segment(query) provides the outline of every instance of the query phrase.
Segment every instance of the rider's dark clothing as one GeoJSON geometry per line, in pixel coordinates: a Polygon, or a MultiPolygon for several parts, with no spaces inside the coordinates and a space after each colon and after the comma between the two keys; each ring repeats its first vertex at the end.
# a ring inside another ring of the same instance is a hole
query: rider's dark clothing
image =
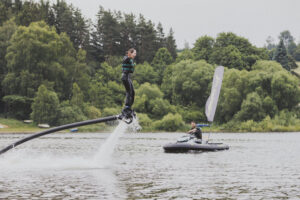
{"type": "MultiPolygon", "coordinates": [[[[201,139],[202,141],[202,132],[200,128],[198,127],[195,128],[196,130],[192,133],[197,139],[201,139]]],[[[193,130],[194,128],[190,129],[193,130]]]]}
{"type": "Polygon", "coordinates": [[[122,66],[122,72],[123,70],[122,77],[122,81],[124,86],[126,90],[126,94],[125,107],[130,108],[134,102],[135,93],[131,79],[131,75],[134,71],[134,67],[135,65],[132,59],[127,56],[126,55],[123,59],[122,66]]]}

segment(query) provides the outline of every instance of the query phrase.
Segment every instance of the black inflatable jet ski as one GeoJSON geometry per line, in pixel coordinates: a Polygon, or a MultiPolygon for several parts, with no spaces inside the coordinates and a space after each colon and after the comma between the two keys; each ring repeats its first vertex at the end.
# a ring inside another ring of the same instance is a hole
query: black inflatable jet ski
{"type": "MultiPolygon", "coordinates": [[[[178,139],[176,143],[166,144],[168,145],[163,146],[165,152],[178,152],[199,151],[216,151],[225,150],[229,149],[229,146],[221,143],[210,143],[207,141],[202,141],[190,135],[187,135],[183,137],[179,139],[178,139]]],[[[211,93],[205,104],[205,114],[207,118],[207,121],[211,123],[213,122],[218,102],[219,96],[221,89],[224,71],[224,67],[222,66],[218,66],[215,70],[212,84],[211,93]]],[[[202,127],[211,126],[210,125],[197,124],[198,128],[202,127]]]]}
{"type": "Polygon", "coordinates": [[[191,135],[188,134],[178,139],[176,143],[172,143],[164,145],[163,147],[165,151],[165,152],[174,153],[180,152],[199,151],[213,151],[228,150],[229,148],[229,146],[225,144],[221,143],[209,143],[209,142],[198,139],[191,135]]]}

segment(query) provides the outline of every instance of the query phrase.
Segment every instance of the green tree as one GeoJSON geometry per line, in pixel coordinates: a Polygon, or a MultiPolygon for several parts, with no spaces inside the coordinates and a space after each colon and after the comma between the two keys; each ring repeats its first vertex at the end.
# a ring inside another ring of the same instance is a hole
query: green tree
{"type": "Polygon", "coordinates": [[[175,113],[175,109],[168,101],[163,99],[163,94],[160,90],[157,85],[154,84],[144,83],[137,89],[136,94],[136,99],[134,105],[134,109],[138,112],[146,113],[151,117],[155,118],[159,118],[170,112],[175,113]]]}
{"type": "Polygon", "coordinates": [[[169,131],[174,132],[172,131],[182,130],[183,126],[184,128],[184,123],[181,115],[179,114],[174,114],[168,113],[170,114],[165,115],[162,120],[156,121],[154,124],[155,128],[158,130],[162,130],[169,131]]]}
{"type": "Polygon", "coordinates": [[[143,113],[139,113],[138,116],[139,120],[139,124],[141,125],[143,130],[153,130],[153,125],[152,127],[153,122],[152,121],[148,116],[148,115],[143,113]]]}
{"type": "Polygon", "coordinates": [[[106,83],[110,81],[113,81],[120,82],[121,67],[113,67],[111,66],[106,62],[102,63],[99,69],[96,72],[95,76],[94,77],[93,76],[94,80],[101,82],[106,83]]]}
{"type": "Polygon", "coordinates": [[[166,47],[170,53],[174,61],[175,59],[176,61],[177,55],[177,48],[176,41],[174,37],[174,33],[172,28],[170,28],[168,35],[166,39],[166,47]]]}
{"type": "Polygon", "coordinates": [[[34,99],[26,97],[17,95],[5,95],[2,100],[4,103],[4,111],[3,113],[5,117],[7,117],[19,119],[21,120],[28,119],[31,112],[32,112],[31,107],[33,100],[34,99]]]}
{"type": "Polygon", "coordinates": [[[138,20],[137,27],[137,44],[136,48],[138,53],[136,59],[138,63],[142,63],[146,61],[150,63],[153,59],[157,50],[155,47],[156,47],[156,30],[155,30],[153,22],[149,20],[147,22],[143,15],[140,15],[138,20]]]}
{"type": "Polygon", "coordinates": [[[13,5],[12,0],[4,0],[0,1],[0,26],[2,26],[4,22],[5,22],[10,19],[13,15],[14,14],[13,9],[13,5]]]}
{"type": "Polygon", "coordinates": [[[59,115],[57,119],[57,124],[61,125],[66,124],[72,123],[85,120],[88,118],[84,115],[82,109],[75,105],[71,105],[69,101],[67,100],[68,101],[63,101],[59,106],[59,115]]]}
{"type": "Polygon", "coordinates": [[[0,113],[5,108],[1,107],[5,105],[2,103],[2,97],[4,96],[4,92],[2,89],[1,84],[8,72],[7,65],[5,58],[7,48],[10,44],[10,39],[14,33],[16,31],[17,27],[13,20],[9,20],[2,25],[4,26],[0,26],[0,113]]]}
{"type": "Polygon", "coordinates": [[[140,64],[136,65],[134,75],[134,79],[140,84],[142,84],[146,82],[153,84],[157,82],[159,78],[157,72],[155,72],[152,66],[146,62],[144,64],[140,64]]]}
{"type": "Polygon", "coordinates": [[[164,81],[162,85],[163,91],[169,96],[171,92],[172,103],[176,105],[190,106],[195,104],[200,107],[204,106],[209,94],[209,88],[212,81],[213,71],[214,71],[214,67],[203,60],[194,62],[195,61],[187,60],[176,64],[167,69],[172,70],[169,74],[165,73],[164,81]]]}
{"type": "Polygon", "coordinates": [[[219,48],[215,49],[211,56],[211,60],[210,61],[219,65],[226,66],[224,67],[239,69],[243,69],[246,67],[246,63],[244,63],[242,59],[242,55],[240,51],[234,46],[232,45],[230,45],[223,48],[219,48]]]}
{"type": "Polygon", "coordinates": [[[92,105],[98,108],[103,109],[107,107],[118,107],[122,105],[124,100],[124,93],[125,95],[124,87],[120,84],[119,84],[114,81],[110,81],[106,83],[102,81],[100,82],[101,81],[92,80],[89,91],[89,97],[91,104],[92,105]]]}
{"type": "Polygon", "coordinates": [[[237,112],[241,109],[241,105],[243,101],[243,100],[249,92],[246,90],[248,86],[249,77],[248,76],[248,72],[244,70],[240,71],[235,69],[231,69],[225,71],[220,97],[219,103],[216,115],[216,120],[222,122],[226,122],[230,121],[237,112]]]}
{"type": "Polygon", "coordinates": [[[290,31],[286,30],[282,32],[281,32],[279,36],[279,40],[282,40],[284,44],[284,45],[286,48],[288,54],[293,55],[295,50],[296,50],[296,45],[294,39],[295,38],[291,35],[290,31]]]}
{"type": "Polygon", "coordinates": [[[20,26],[11,39],[10,45],[7,49],[6,57],[8,70],[8,73],[2,83],[6,95],[17,94],[22,96],[33,97],[35,92],[41,84],[53,85],[54,89],[60,98],[66,99],[70,96],[72,85],[77,74],[73,72],[76,68],[76,52],[68,37],[63,33],[59,35],[55,32],[55,29],[48,26],[43,22],[36,22],[27,27],[20,26]]]}
{"type": "Polygon", "coordinates": [[[204,107],[200,108],[194,105],[192,106],[186,107],[182,107],[177,105],[176,107],[176,111],[178,111],[178,113],[182,115],[183,119],[186,123],[190,123],[192,121],[200,122],[204,122],[208,120],[207,119],[204,112],[204,107]]]}
{"type": "Polygon", "coordinates": [[[296,63],[295,59],[292,57],[294,56],[288,55],[288,65],[290,68],[291,69],[296,69],[298,66],[296,63]]]}
{"type": "Polygon", "coordinates": [[[205,35],[199,38],[194,45],[194,48],[192,50],[195,56],[195,60],[199,60],[203,59],[207,61],[208,62],[211,55],[213,51],[213,47],[215,42],[214,38],[210,37],[205,35]]]}
{"type": "Polygon", "coordinates": [[[160,118],[169,113],[176,113],[176,109],[175,107],[170,105],[170,104],[167,100],[160,98],[156,98],[156,99],[149,101],[149,105],[150,109],[147,113],[153,114],[151,115],[155,117],[157,118],[160,118]]]}
{"type": "Polygon", "coordinates": [[[278,112],[278,107],[277,109],[276,102],[269,96],[268,96],[264,98],[262,106],[264,110],[265,113],[271,117],[274,117],[277,112],[278,112]]]}
{"type": "Polygon", "coordinates": [[[136,91],[136,95],[138,96],[141,96],[146,95],[147,100],[153,100],[151,99],[161,98],[163,97],[163,93],[160,90],[158,86],[154,84],[155,85],[152,85],[148,83],[146,83],[142,84],[136,91]]]}
{"type": "Polygon", "coordinates": [[[259,95],[255,92],[247,94],[247,97],[243,102],[241,106],[241,110],[236,114],[236,117],[238,120],[245,121],[252,119],[255,121],[259,121],[263,119],[265,116],[265,114],[263,108],[263,103],[259,95]]]}
{"type": "Polygon", "coordinates": [[[124,14],[123,18],[121,19],[120,26],[120,32],[121,40],[120,45],[121,47],[120,50],[122,56],[129,48],[138,46],[138,43],[137,26],[135,17],[136,16],[131,13],[132,14],[124,14]]]}
{"type": "Polygon", "coordinates": [[[97,21],[96,28],[99,42],[102,44],[102,49],[104,56],[115,55],[120,55],[124,52],[120,52],[120,38],[121,40],[120,31],[120,27],[117,16],[117,13],[112,13],[109,9],[109,11],[104,10],[104,8],[100,6],[100,9],[97,15],[97,21]]]}
{"type": "Polygon", "coordinates": [[[276,104],[279,109],[280,110],[284,109],[288,109],[290,110],[299,103],[300,99],[300,95],[299,82],[297,78],[291,75],[284,71],[280,71],[276,73],[275,73],[272,79],[271,85],[272,91],[272,98],[276,103],[276,104]]]}
{"type": "Polygon", "coordinates": [[[158,49],[162,47],[165,47],[166,45],[166,40],[162,24],[159,22],[156,28],[156,44],[157,42],[156,46],[157,46],[156,48],[158,49]]]}
{"type": "Polygon", "coordinates": [[[68,5],[64,0],[57,0],[55,4],[53,4],[52,9],[52,14],[54,17],[54,19],[49,19],[49,17],[47,18],[48,20],[49,25],[54,25],[58,34],[65,32],[69,37],[75,48],[76,49],[82,48],[87,49],[89,44],[89,24],[87,20],[83,17],[79,9],[75,9],[72,5],[68,5]],[[54,22],[49,22],[49,21],[53,21],[54,22]]]}
{"type": "Polygon", "coordinates": [[[22,2],[20,11],[16,13],[15,18],[16,16],[16,23],[19,25],[28,26],[30,23],[42,20],[41,18],[40,11],[40,4],[32,1],[24,1],[26,2],[22,2]]]}
{"type": "Polygon", "coordinates": [[[103,114],[104,118],[106,116],[110,116],[114,115],[119,114],[120,111],[121,110],[115,107],[111,108],[113,107],[106,107],[105,109],[104,107],[103,114]]]}
{"type": "Polygon", "coordinates": [[[298,44],[294,52],[293,57],[294,57],[296,61],[300,61],[300,44],[298,44]]]}
{"type": "Polygon", "coordinates": [[[281,64],[283,68],[284,68],[289,71],[290,71],[290,66],[288,64],[288,57],[287,52],[283,41],[281,38],[279,45],[277,46],[275,54],[273,60],[274,60],[281,64]]]}
{"type": "Polygon", "coordinates": [[[32,106],[32,111],[31,116],[33,120],[37,123],[44,123],[55,124],[56,121],[58,116],[59,104],[59,100],[55,92],[51,91],[50,91],[43,85],[42,84],[39,88],[33,103],[32,106]]]}
{"type": "Polygon", "coordinates": [[[73,105],[77,106],[82,109],[84,108],[84,98],[83,94],[80,89],[80,87],[76,84],[78,83],[74,83],[73,86],[72,93],[72,97],[70,102],[72,106],[73,105]]]}
{"type": "Polygon", "coordinates": [[[155,55],[155,56],[152,62],[152,65],[155,71],[158,75],[158,84],[161,85],[165,69],[166,69],[167,65],[171,64],[173,60],[171,55],[167,49],[165,48],[160,48],[155,55]]]}
{"type": "Polygon", "coordinates": [[[299,101],[299,90],[297,78],[290,74],[278,63],[274,61],[257,61],[255,65],[253,65],[251,71],[241,71],[233,69],[227,70],[225,72],[219,103],[216,116],[217,121],[222,122],[228,122],[233,118],[238,121],[251,120],[257,121],[268,115],[272,117],[276,116],[282,109],[286,109],[293,110],[299,101]],[[261,111],[257,110],[261,109],[261,111]]]}
{"type": "Polygon", "coordinates": [[[83,93],[83,94],[86,98],[88,95],[89,86],[91,70],[90,69],[87,65],[86,62],[86,51],[82,49],[79,49],[76,56],[76,60],[74,64],[69,68],[68,69],[68,77],[71,79],[70,84],[77,83],[83,93]]]}
{"type": "Polygon", "coordinates": [[[226,47],[230,45],[234,46],[243,54],[249,55],[255,53],[256,53],[256,48],[253,46],[251,44],[247,39],[239,36],[231,32],[226,33],[224,32],[222,33],[220,33],[216,39],[215,45],[213,45],[217,48],[226,47]]]}
{"type": "Polygon", "coordinates": [[[194,60],[195,58],[195,56],[192,50],[188,49],[184,49],[183,51],[179,53],[176,59],[176,63],[178,63],[183,60],[194,60]]]}
{"type": "Polygon", "coordinates": [[[213,52],[210,59],[209,63],[219,64],[223,65],[229,68],[246,69],[251,69],[251,67],[257,60],[262,59],[267,59],[268,57],[267,50],[262,48],[258,48],[254,46],[246,39],[238,36],[233,33],[229,32],[230,33],[220,33],[216,39],[216,41],[214,44],[213,52]]]}
{"type": "Polygon", "coordinates": [[[88,105],[90,104],[85,104],[83,111],[83,112],[87,118],[91,119],[100,118],[102,114],[100,110],[94,106],[88,105]]]}

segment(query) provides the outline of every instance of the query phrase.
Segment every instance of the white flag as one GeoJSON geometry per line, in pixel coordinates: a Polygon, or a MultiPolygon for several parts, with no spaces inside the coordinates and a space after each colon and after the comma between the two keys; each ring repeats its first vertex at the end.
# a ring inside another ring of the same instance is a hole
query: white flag
{"type": "Polygon", "coordinates": [[[224,71],[224,67],[222,66],[218,66],[215,70],[214,74],[212,87],[211,89],[211,93],[206,103],[206,107],[205,112],[207,119],[209,122],[213,122],[216,109],[220,92],[223,78],[224,71]]]}

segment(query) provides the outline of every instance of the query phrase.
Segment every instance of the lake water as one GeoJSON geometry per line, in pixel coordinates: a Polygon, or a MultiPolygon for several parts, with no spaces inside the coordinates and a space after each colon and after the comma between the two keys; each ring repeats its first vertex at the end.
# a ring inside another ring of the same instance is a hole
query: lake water
{"type": "MultiPolygon", "coordinates": [[[[225,133],[211,134],[210,138],[214,141],[228,144],[231,148],[227,151],[200,153],[192,153],[176,154],[164,153],[162,146],[167,143],[174,141],[183,134],[177,133],[126,133],[116,142],[117,146],[111,154],[100,148],[111,134],[107,133],[56,133],[28,142],[7,153],[0,156],[0,199],[142,199],[292,199],[300,199],[300,133],[225,133]],[[110,155],[102,159],[105,154],[110,155]]],[[[25,136],[24,134],[0,134],[0,148],[5,146],[25,136]]]]}

